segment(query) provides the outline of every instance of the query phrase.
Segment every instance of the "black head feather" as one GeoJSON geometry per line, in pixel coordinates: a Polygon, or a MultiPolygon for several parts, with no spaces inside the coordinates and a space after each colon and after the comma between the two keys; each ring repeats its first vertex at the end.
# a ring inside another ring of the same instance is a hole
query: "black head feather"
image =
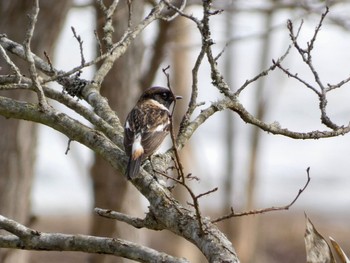
{"type": "Polygon", "coordinates": [[[169,109],[170,105],[174,102],[176,98],[173,94],[169,89],[162,87],[157,86],[149,88],[144,92],[139,101],[147,100],[148,99],[152,99],[158,102],[163,105],[167,108],[169,109]]]}

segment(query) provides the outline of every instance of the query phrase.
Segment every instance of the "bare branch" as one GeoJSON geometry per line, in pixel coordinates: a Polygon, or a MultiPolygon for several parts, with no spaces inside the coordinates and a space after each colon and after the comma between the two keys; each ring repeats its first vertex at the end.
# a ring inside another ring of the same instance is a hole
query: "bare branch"
{"type": "Polygon", "coordinates": [[[13,248],[29,250],[62,251],[77,251],[89,253],[108,254],[143,262],[164,262],[183,263],[188,262],[186,259],[173,257],[164,253],[124,240],[116,238],[107,238],[83,235],[74,235],[55,233],[49,233],[39,232],[26,227],[17,222],[0,215],[0,227],[15,235],[0,235],[0,248],[13,248]]]}
{"type": "Polygon", "coordinates": [[[23,239],[27,239],[34,235],[38,235],[40,233],[39,232],[28,228],[16,222],[1,215],[0,216],[0,229],[3,229],[10,233],[11,233],[23,239]]]}
{"type": "Polygon", "coordinates": [[[319,96],[321,96],[321,94],[317,89],[307,82],[305,80],[301,79],[297,73],[292,73],[287,69],[283,67],[279,61],[273,61],[274,65],[276,66],[286,74],[287,76],[295,79],[317,94],[319,96]]]}
{"type": "Polygon", "coordinates": [[[306,173],[307,171],[307,180],[304,186],[300,189],[295,197],[288,205],[277,207],[271,207],[257,210],[253,210],[245,212],[237,213],[231,207],[231,212],[227,215],[225,215],[216,219],[212,221],[212,223],[216,223],[233,217],[237,217],[251,215],[261,214],[269,212],[287,210],[298,200],[300,196],[305,190],[309,184],[311,179],[309,174],[310,168],[307,168],[306,173]]]}
{"type": "Polygon", "coordinates": [[[114,0],[110,6],[106,7],[102,0],[98,0],[97,2],[99,5],[105,17],[105,24],[103,28],[104,34],[104,35],[103,39],[106,45],[107,51],[111,50],[113,46],[113,34],[114,30],[113,25],[113,15],[119,2],[119,0],[114,0]]]}
{"type": "Polygon", "coordinates": [[[309,68],[314,77],[314,79],[320,89],[320,92],[313,87],[305,81],[298,77],[297,74],[293,74],[289,73],[289,71],[284,69],[280,67],[288,76],[291,76],[301,82],[306,86],[318,94],[319,100],[320,101],[319,106],[321,113],[321,120],[323,124],[332,129],[335,130],[339,129],[339,126],[332,121],[326,113],[327,99],[326,95],[327,89],[321,80],[319,75],[313,64],[312,59],[312,51],[318,34],[322,26],[324,20],[329,11],[327,6],[324,13],[322,13],[321,18],[317,26],[311,39],[307,44],[307,48],[301,48],[297,40],[297,36],[299,32],[295,35],[292,22],[289,19],[287,26],[290,32],[290,36],[294,46],[299,53],[305,63],[309,68]]]}
{"type": "Polygon", "coordinates": [[[44,55],[47,60],[47,64],[48,63],[50,67],[52,72],[54,72],[54,70],[53,65],[49,56],[46,51],[44,51],[44,55]]]}
{"type": "Polygon", "coordinates": [[[134,217],[118,212],[107,209],[95,208],[95,212],[99,215],[106,218],[115,219],[121,222],[127,223],[128,224],[136,228],[145,228],[155,230],[163,230],[164,226],[158,223],[152,215],[151,213],[147,213],[147,216],[143,219],[136,217],[134,217]]]}
{"type": "Polygon", "coordinates": [[[186,5],[187,0],[163,0],[166,5],[167,6],[163,8],[160,15],[163,20],[170,21],[177,17],[178,13],[179,14],[186,17],[188,16],[182,12],[186,5]]]}
{"type": "Polygon", "coordinates": [[[20,83],[21,81],[22,75],[19,69],[12,61],[8,56],[6,53],[6,52],[2,46],[0,44],[0,55],[4,58],[6,62],[14,72],[16,76],[16,78],[15,82],[20,83]]]}
{"type": "Polygon", "coordinates": [[[56,130],[64,134],[69,138],[83,144],[104,157],[115,169],[122,170],[126,162],[126,158],[122,149],[108,139],[105,135],[98,131],[85,125],[69,116],[50,107],[43,114],[40,108],[35,104],[17,101],[4,97],[0,97],[0,115],[13,118],[27,120],[43,124],[56,130]]]}
{"type": "MultiPolygon", "coordinates": [[[[85,80],[79,79],[75,77],[71,78],[68,76],[80,70],[81,66],[70,71],[66,72],[55,70],[54,71],[50,65],[34,54],[32,54],[36,67],[46,74],[54,77],[48,81],[56,80],[64,86],[73,86],[74,89],[77,86],[83,85],[83,88],[81,92],[81,96],[91,105],[99,117],[108,122],[117,132],[121,134],[123,133],[123,129],[119,119],[115,113],[110,107],[106,99],[101,96],[97,90],[96,85],[85,80]]],[[[10,52],[16,55],[25,60],[26,58],[25,53],[23,47],[19,44],[15,42],[10,40],[4,35],[0,35],[0,45],[1,45],[10,52]]],[[[95,60],[87,63],[86,62],[85,66],[91,65],[97,63],[98,59],[95,60]]]]}
{"type": "Polygon", "coordinates": [[[67,146],[67,148],[65,152],[65,155],[67,155],[70,150],[70,146],[72,141],[71,139],[68,139],[67,146]]]}
{"type": "Polygon", "coordinates": [[[125,33],[117,43],[113,45],[109,51],[108,50],[108,55],[96,73],[93,80],[96,84],[96,88],[99,89],[101,83],[106,75],[113,66],[115,60],[125,53],[128,47],[131,43],[148,25],[154,21],[159,18],[160,12],[162,8],[166,5],[161,1],[158,5],[153,8],[147,17],[132,29],[128,28],[125,33]]]}
{"type": "MultiPolygon", "coordinates": [[[[176,103],[176,99],[174,102],[173,112],[171,113],[170,128],[170,132],[171,138],[173,145],[174,157],[175,155],[174,161],[175,167],[178,173],[178,177],[181,185],[184,186],[190,195],[193,201],[193,206],[195,209],[197,218],[201,232],[204,234],[203,224],[202,222],[202,218],[199,206],[198,199],[195,195],[191,188],[186,184],[186,176],[185,178],[182,162],[181,162],[179,153],[176,145],[176,141],[173,123],[174,123],[173,117],[173,113],[175,109],[176,103]]],[[[168,67],[164,69],[163,68],[163,73],[166,75],[168,88],[171,90],[170,81],[170,75],[166,71],[170,68],[168,67]]]]}
{"type": "Polygon", "coordinates": [[[77,35],[76,32],[75,28],[72,26],[71,25],[71,29],[73,33],[74,38],[78,41],[79,47],[81,58],[81,66],[84,66],[85,65],[85,61],[83,49],[83,42],[80,35],[77,35]]]}
{"type": "Polygon", "coordinates": [[[195,197],[198,199],[202,197],[210,194],[217,191],[219,189],[216,187],[206,192],[200,194],[195,197]]]}
{"type": "Polygon", "coordinates": [[[24,49],[27,62],[28,60],[30,74],[34,87],[36,90],[39,102],[39,104],[42,108],[42,110],[47,110],[48,106],[43,90],[40,83],[38,79],[38,75],[36,69],[34,60],[30,47],[32,37],[33,37],[35,25],[37,21],[37,17],[39,13],[39,0],[35,0],[34,3],[35,3],[30,14],[29,15],[29,26],[26,33],[26,37],[24,43],[24,49]]]}
{"type": "Polygon", "coordinates": [[[183,137],[183,132],[188,131],[187,126],[188,128],[190,118],[191,118],[194,111],[198,106],[197,102],[198,92],[198,72],[201,64],[205,55],[205,48],[203,45],[199,54],[197,57],[194,68],[192,70],[192,84],[191,95],[187,110],[180,123],[179,134],[179,135],[176,142],[177,147],[180,144],[179,137],[183,137]]]}
{"type": "Polygon", "coordinates": [[[327,88],[326,88],[325,92],[327,92],[331,91],[335,89],[341,88],[342,86],[350,81],[350,77],[349,77],[345,79],[340,81],[339,83],[335,84],[327,84],[327,88]]]}
{"type": "Polygon", "coordinates": [[[99,215],[106,218],[115,219],[119,221],[124,222],[136,228],[141,228],[145,227],[145,224],[143,219],[136,217],[132,217],[128,215],[118,212],[107,209],[95,208],[95,212],[99,215]]]}

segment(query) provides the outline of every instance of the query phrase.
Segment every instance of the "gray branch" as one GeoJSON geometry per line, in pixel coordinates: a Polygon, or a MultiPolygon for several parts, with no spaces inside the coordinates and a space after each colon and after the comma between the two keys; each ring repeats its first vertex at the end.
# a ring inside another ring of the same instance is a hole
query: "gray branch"
{"type": "Polygon", "coordinates": [[[0,247],[5,248],[9,248],[29,250],[56,251],[76,251],[90,253],[108,254],[126,258],[142,262],[154,262],[185,263],[189,262],[186,259],[173,257],[164,253],[159,252],[153,249],[136,244],[131,242],[116,238],[108,238],[84,235],[75,235],[56,233],[44,233],[25,227],[17,222],[0,215],[0,227],[14,235],[0,235],[0,247]]]}

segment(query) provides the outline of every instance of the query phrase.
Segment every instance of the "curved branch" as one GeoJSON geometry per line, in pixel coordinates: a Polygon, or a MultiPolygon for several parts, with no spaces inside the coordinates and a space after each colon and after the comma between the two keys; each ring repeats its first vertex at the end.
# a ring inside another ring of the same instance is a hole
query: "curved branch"
{"type": "Polygon", "coordinates": [[[324,130],[322,131],[318,130],[306,132],[299,132],[291,131],[285,128],[282,128],[278,122],[274,122],[270,124],[264,122],[256,118],[246,110],[242,104],[236,101],[231,103],[230,107],[227,107],[239,114],[242,119],[246,122],[256,126],[269,133],[277,135],[281,135],[295,139],[319,139],[324,138],[335,137],[340,135],[344,135],[350,132],[350,123],[346,126],[341,126],[336,129],[332,130],[324,130]]]}
{"type": "Polygon", "coordinates": [[[122,132],[121,129],[116,129],[108,122],[103,119],[94,112],[69,96],[61,92],[43,86],[44,92],[47,97],[61,103],[67,107],[71,109],[80,115],[101,131],[120,148],[123,144],[121,136],[122,132]]]}
{"type": "Polygon", "coordinates": [[[134,39],[150,24],[154,21],[161,17],[161,12],[167,6],[161,0],[160,3],[153,8],[147,17],[132,29],[128,28],[124,35],[118,43],[116,43],[112,50],[106,58],[100,67],[97,71],[94,78],[94,82],[97,83],[98,89],[106,75],[112,67],[116,59],[117,59],[126,52],[127,49],[134,39]]]}
{"type": "Polygon", "coordinates": [[[138,218],[139,217],[134,217],[115,211],[108,209],[94,208],[95,212],[99,215],[103,217],[117,220],[121,222],[127,223],[135,228],[145,228],[153,230],[163,230],[165,227],[158,223],[152,215],[151,213],[148,213],[144,219],[138,218]]]}
{"type": "Polygon", "coordinates": [[[184,263],[188,262],[186,259],[173,257],[162,252],[124,240],[116,238],[108,238],[84,235],[75,235],[56,233],[43,233],[26,227],[17,222],[0,215],[0,227],[15,235],[0,235],[0,247],[5,248],[14,248],[28,250],[62,251],[76,251],[90,253],[108,254],[122,257],[142,262],[159,262],[184,263]]]}
{"type": "Polygon", "coordinates": [[[62,133],[72,140],[74,140],[88,147],[105,158],[114,168],[123,171],[126,162],[126,158],[123,150],[116,145],[103,134],[102,133],[87,126],[63,113],[59,112],[50,106],[43,112],[37,104],[34,104],[15,100],[0,96],[0,115],[9,118],[21,119],[40,123],[52,128],[62,133]]]}
{"type": "Polygon", "coordinates": [[[266,208],[253,210],[248,211],[244,212],[238,212],[240,213],[235,212],[233,208],[231,206],[231,211],[229,214],[219,217],[211,222],[216,223],[230,218],[251,215],[263,214],[264,213],[275,211],[289,210],[295,203],[299,198],[300,196],[305,190],[308,186],[310,182],[311,178],[309,173],[310,169],[310,167],[309,166],[306,170],[307,174],[307,180],[303,187],[299,190],[297,194],[294,198],[289,204],[282,206],[274,206],[266,208]]]}
{"type": "MultiPolygon", "coordinates": [[[[90,109],[83,105],[73,98],[65,93],[60,92],[48,87],[43,86],[43,92],[46,97],[56,101],[76,112],[105,134],[105,135],[117,145],[121,147],[123,144],[121,136],[122,132],[117,130],[90,109]]],[[[0,84],[0,90],[17,90],[21,89],[25,90],[34,91],[31,80],[25,77],[21,77],[21,84],[0,84]]],[[[10,83],[16,81],[17,76],[6,76],[9,80],[10,83]]],[[[1,76],[0,77],[1,80],[6,79],[5,77],[1,76]]]]}
{"type": "Polygon", "coordinates": [[[344,135],[350,132],[350,123],[346,126],[342,126],[337,128],[333,130],[317,130],[306,132],[300,132],[292,131],[286,128],[282,128],[278,122],[274,122],[270,124],[260,120],[255,117],[245,109],[245,108],[237,99],[233,100],[226,98],[213,103],[210,106],[203,110],[201,112],[194,120],[187,124],[187,125],[182,131],[177,138],[177,146],[180,150],[190,138],[197,129],[202,124],[215,113],[228,109],[229,109],[237,113],[245,122],[253,125],[258,127],[267,132],[276,135],[280,135],[288,137],[294,139],[312,139],[312,140],[324,138],[335,137],[340,135],[344,135]]]}

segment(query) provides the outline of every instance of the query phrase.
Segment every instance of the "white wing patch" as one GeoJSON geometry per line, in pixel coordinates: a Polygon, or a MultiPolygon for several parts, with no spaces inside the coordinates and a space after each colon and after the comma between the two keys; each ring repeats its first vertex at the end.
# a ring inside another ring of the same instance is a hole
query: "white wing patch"
{"type": "Polygon", "coordinates": [[[168,113],[169,111],[169,109],[162,104],[155,100],[151,99],[150,101],[155,105],[161,108],[162,109],[167,111],[168,113]]]}
{"type": "Polygon", "coordinates": [[[139,132],[137,135],[136,133],[135,139],[132,145],[132,159],[135,160],[139,158],[144,152],[144,149],[142,145],[141,144],[141,135],[139,132]]]}
{"type": "Polygon", "coordinates": [[[168,126],[169,122],[163,124],[161,124],[157,126],[154,130],[156,132],[160,132],[164,131],[167,126],[168,126]]]}

